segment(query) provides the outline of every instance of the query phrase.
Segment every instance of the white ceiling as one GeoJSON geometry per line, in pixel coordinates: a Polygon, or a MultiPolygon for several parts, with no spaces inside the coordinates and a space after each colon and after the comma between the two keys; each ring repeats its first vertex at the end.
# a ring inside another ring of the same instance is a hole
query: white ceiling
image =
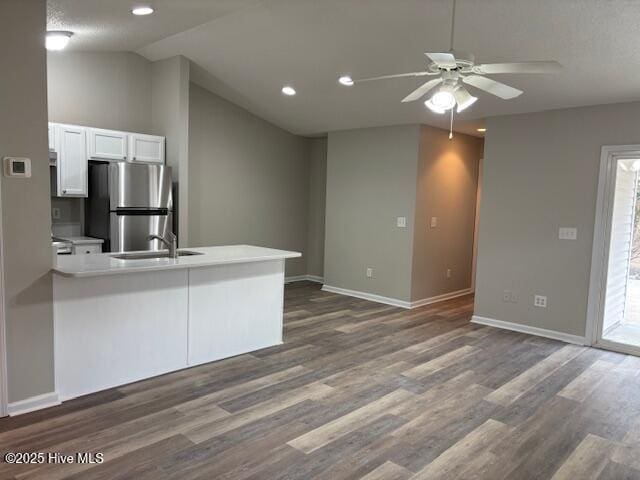
{"type": "Polygon", "coordinates": [[[102,51],[133,51],[164,38],[237,11],[262,3],[262,0],[101,0],[47,0],[48,13],[47,30],[69,30],[75,33],[73,40],[68,46],[68,50],[102,51]],[[156,11],[153,15],[140,17],[132,16],[131,9],[138,5],[152,5],[156,11]]]}
{"type": "MultiPolygon", "coordinates": [[[[135,18],[128,13],[132,2],[120,0],[50,0],[50,28],[61,27],[75,31],[72,48],[88,50],[133,50],[153,61],[182,53],[197,65],[192,79],[264,118],[296,134],[313,135],[341,129],[419,122],[447,128],[449,119],[429,112],[421,102],[404,104],[399,101],[422,82],[418,78],[407,78],[343,87],[335,81],[340,74],[349,73],[355,78],[424,69],[427,63],[424,51],[448,51],[451,0],[155,0],[157,13],[148,18],[135,18]],[[299,93],[293,98],[279,94],[282,84],[292,84],[299,93]]],[[[566,69],[557,75],[495,75],[491,77],[525,91],[518,99],[505,101],[481,92],[477,103],[456,119],[457,130],[474,133],[485,117],[566,107],[640,100],[640,50],[637,45],[640,32],[640,11],[638,0],[458,0],[455,49],[475,53],[477,63],[537,60],[558,60],[566,69]]]]}

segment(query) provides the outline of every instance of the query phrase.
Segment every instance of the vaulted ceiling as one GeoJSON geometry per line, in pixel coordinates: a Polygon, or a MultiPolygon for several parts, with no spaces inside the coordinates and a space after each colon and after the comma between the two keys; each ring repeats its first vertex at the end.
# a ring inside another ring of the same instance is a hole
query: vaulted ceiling
{"type": "MultiPolygon", "coordinates": [[[[420,78],[407,78],[343,87],[336,82],[339,75],[349,73],[353,78],[421,70],[428,64],[424,51],[448,51],[452,0],[149,0],[157,11],[150,17],[133,17],[130,12],[134,0],[49,0],[49,29],[68,29],[75,32],[69,50],[132,50],[153,61],[180,54],[194,62],[193,79],[260,116],[292,132],[305,135],[319,135],[333,130],[418,122],[447,128],[448,118],[429,112],[421,102],[401,103],[401,99],[422,82],[420,78]],[[292,84],[299,94],[285,98],[279,91],[284,84],[292,84]]],[[[486,117],[568,107],[640,100],[638,80],[640,73],[640,7],[637,0],[458,0],[456,23],[455,49],[474,53],[478,63],[538,60],[556,60],[564,66],[562,73],[550,75],[496,75],[492,78],[524,90],[523,96],[506,101],[478,91],[479,101],[456,118],[456,129],[474,134],[486,117]]]]}

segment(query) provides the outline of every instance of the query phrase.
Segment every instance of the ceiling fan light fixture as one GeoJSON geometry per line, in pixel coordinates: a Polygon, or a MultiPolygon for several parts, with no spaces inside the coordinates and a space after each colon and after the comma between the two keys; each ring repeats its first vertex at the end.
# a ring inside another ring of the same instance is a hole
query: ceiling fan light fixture
{"type": "Polygon", "coordinates": [[[431,99],[428,100],[424,102],[425,106],[429,108],[432,112],[439,114],[444,114],[445,110],[439,107],[433,103],[431,99]]]}
{"type": "Polygon", "coordinates": [[[462,102],[458,101],[457,104],[457,113],[459,113],[463,111],[475,103],[478,99],[478,98],[473,96],[469,96],[463,101],[462,102]]]}
{"type": "Polygon", "coordinates": [[[347,75],[344,75],[340,77],[338,81],[341,85],[346,86],[353,86],[354,84],[354,82],[351,76],[347,75]]]}
{"type": "Polygon", "coordinates": [[[436,107],[441,110],[445,111],[450,109],[454,107],[456,103],[455,97],[450,91],[446,90],[440,90],[431,97],[430,102],[436,107]]]}

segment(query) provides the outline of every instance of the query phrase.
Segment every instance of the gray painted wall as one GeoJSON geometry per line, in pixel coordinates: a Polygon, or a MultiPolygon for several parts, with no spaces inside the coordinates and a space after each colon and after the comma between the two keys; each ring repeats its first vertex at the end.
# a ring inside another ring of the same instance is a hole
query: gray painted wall
{"type": "Polygon", "coordinates": [[[190,89],[189,124],[189,245],[194,246],[248,243],[303,252],[303,258],[287,261],[286,275],[290,276],[306,274],[307,220],[309,205],[309,140],[289,133],[253,115],[239,107],[192,83],[190,89]]]}
{"type": "Polygon", "coordinates": [[[479,237],[475,309],[476,315],[583,336],[585,332],[589,282],[600,154],[603,144],[640,144],[640,103],[621,104],[560,110],[539,113],[492,118],[488,120],[485,144],[484,174],[479,237]],[[560,226],[578,227],[578,241],[564,241],[557,239],[560,226]],[[548,309],[532,307],[534,294],[548,295],[548,309]],[[502,302],[502,290],[512,290],[518,293],[519,301],[515,304],[502,302]]]}
{"type": "Polygon", "coordinates": [[[49,52],[47,56],[48,79],[49,121],[144,133],[153,133],[151,102],[152,98],[151,86],[152,66],[151,62],[136,54],[128,52],[49,52]]]}
{"type": "Polygon", "coordinates": [[[309,179],[309,199],[308,222],[307,255],[307,274],[322,277],[324,273],[324,254],[326,186],[327,152],[327,138],[318,138],[310,140],[309,179]]]}
{"type": "Polygon", "coordinates": [[[420,125],[409,125],[330,132],[328,138],[324,275],[326,285],[370,293],[407,301],[411,301],[411,276],[416,190],[416,178],[420,132],[420,125]],[[397,216],[407,217],[407,228],[398,228],[395,221],[397,216]],[[369,266],[374,269],[374,278],[366,278],[366,270],[369,266]]]}
{"type": "Polygon", "coordinates": [[[152,63],[152,95],[151,112],[153,129],[155,133],[166,137],[166,164],[172,168],[172,172],[174,188],[174,216],[175,232],[178,236],[180,247],[189,246],[188,233],[188,195],[189,115],[189,87],[190,62],[185,57],[178,56],[152,63]]]}
{"type": "Polygon", "coordinates": [[[5,46],[0,59],[0,101],[2,112],[0,119],[0,156],[24,156],[32,159],[32,177],[28,179],[1,178],[4,273],[4,284],[9,402],[54,391],[53,358],[53,338],[51,268],[49,177],[47,137],[46,59],[43,39],[46,26],[46,2],[42,0],[5,0],[0,3],[0,43],[5,46]]]}
{"type": "Polygon", "coordinates": [[[482,155],[483,139],[457,133],[449,140],[448,131],[423,125],[421,129],[418,168],[412,279],[412,300],[415,301],[470,288],[472,281],[473,248],[479,161],[482,155]],[[437,227],[430,228],[431,217],[437,217],[437,227]],[[447,278],[447,269],[451,269],[451,277],[447,278]]]}

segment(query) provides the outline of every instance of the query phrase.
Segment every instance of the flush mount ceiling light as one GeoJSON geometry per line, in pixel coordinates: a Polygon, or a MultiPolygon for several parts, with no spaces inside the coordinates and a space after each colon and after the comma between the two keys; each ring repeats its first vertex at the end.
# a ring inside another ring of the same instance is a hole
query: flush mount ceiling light
{"type": "Polygon", "coordinates": [[[354,84],[354,82],[351,76],[346,75],[339,77],[339,83],[345,86],[353,86],[354,84]]]}
{"type": "Polygon", "coordinates": [[[150,14],[154,13],[154,9],[152,7],[148,6],[139,6],[134,8],[133,8],[131,12],[133,15],[142,16],[150,15],[150,14]]]}
{"type": "Polygon", "coordinates": [[[477,131],[483,133],[484,131],[485,133],[487,129],[485,128],[477,128],[477,131]]]}
{"type": "Polygon", "coordinates": [[[45,45],[47,50],[51,50],[56,51],[63,50],[67,45],[70,39],[73,35],[73,33],[69,31],[48,31],[46,34],[46,41],[45,45]]]}
{"type": "Polygon", "coordinates": [[[297,92],[296,91],[293,87],[289,86],[283,86],[281,90],[282,94],[286,95],[287,96],[291,96],[296,95],[297,92]]]}

